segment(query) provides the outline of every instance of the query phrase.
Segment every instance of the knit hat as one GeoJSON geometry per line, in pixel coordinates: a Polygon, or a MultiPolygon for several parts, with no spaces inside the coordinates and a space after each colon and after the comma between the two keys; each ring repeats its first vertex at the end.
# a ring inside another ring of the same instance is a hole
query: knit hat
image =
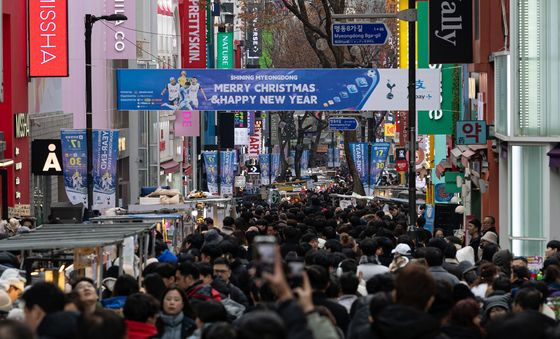
{"type": "Polygon", "coordinates": [[[24,287],[25,287],[26,279],[20,275],[19,270],[11,268],[9,268],[4,271],[0,277],[0,285],[4,286],[6,290],[11,286],[13,286],[17,288],[22,291],[23,291],[24,287]]]}
{"type": "Polygon", "coordinates": [[[218,244],[223,240],[223,238],[215,229],[209,231],[204,234],[204,239],[205,245],[218,244]]]}
{"type": "Polygon", "coordinates": [[[481,241],[487,241],[491,243],[496,244],[498,243],[498,237],[496,233],[489,231],[482,236],[481,241]]]}
{"type": "Polygon", "coordinates": [[[12,308],[12,303],[10,298],[7,292],[3,290],[0,290],[0,312],[9,312],[12,308]]]}
{"type": "Polygon", "coordinates": [[[167,249],[156,259],[160,262],[165,263],[177,264],[177,258],[172,252],[167,249]]]}
{"type": "Polygon", "coordinates": [[[488,314],[492,308],[497,307],[501,307],[508,311],[510,310],[510,306],[506,295],[498,295],[496,296],[488,297],[485,301],[484,310],[484,314],[488,314]]]}

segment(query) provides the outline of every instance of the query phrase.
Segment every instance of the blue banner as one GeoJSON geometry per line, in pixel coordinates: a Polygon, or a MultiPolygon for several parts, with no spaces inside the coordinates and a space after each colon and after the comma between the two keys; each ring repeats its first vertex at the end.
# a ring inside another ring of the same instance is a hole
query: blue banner
{"type": "Polygon", "coordinates": [[[233,193],[235,165],[235,151],[220,151],[220,188],[222,196],[231,196],[233,193]]]}
{"type": "MultiPolygon", "coordinates": [[[[350,110],[408,110],[408,71],[404,69],[357,69],[121,69],[117,70],[118,110],[205,110],[212,111],[243,110],[268,111],[291,110],[327,110],[331,111],[350,110]],[[180,78],[182,71],[187,73],[187,80],[180,83],[175,79],[180,78]]],[[[418,69],[417,74],[417,110],[433,110],[440,109],[440,69],[418,69]]]]}
{"type": "Polygon", "coordinates": [[[371,166],[370,185],[370,189],[372,192],[378,180],[385,167],[385,163],[387,159],[390,147],[390,143],[384,142],[374,143],[371,150],[371,166]]]}
{"type": "Polygon", "coordinates": [[[359,143],[350,143],[350,150],[357,172],[359,173],[362,184],[363,184],[366,195],[370,195],[370,192],[368,182],[368,163],[369,159],[368,152],[368,143],[361,142],[359,143]]]}
{"type": "Polygon", "coordinates": [[[270,154],[259,154],[258,160],[259,162],[260,170],[261,184],[264,185],[269,185],[270,183],[270,178],[271,174],[270,169],[270,160],[271,162],[270,154]]]}
{"type": "Polygon", "coordinates": [[[116,206],[117,163],[118,153],[118,130],[93,130],[93,177],[94,181],[93,190],[93,196],[94,200],[93,205],[93,209],[108,209],[116,206]]]}
{"type": "Polygon", "coordinates": [[[203,118],[203,123],[204,135],[203,144],[206,145],[216,145],[216,130],[215,126],[216,126],[215,112],[211,111],[213,112],[203,112],[202,116],[203,118]]]}
{"type": "Polygon", "coordinates": [[[202,153],[204,160],[205,167],[206,171],[208,191],[213,195],[219,195],[218,188],[218,179],[217,156],[217,151],[205,151],[202,153]]]}
{"type": "Polygon", "coordinates": [[[327,156],[328,158],[328,167],[340,167],[340,149],[338,148],[334,148],[334,152],[332,147],[329,147],[327,156]]]}
{"type": "Polygon", "coordinates": [[[73,204],[77,204],[82,203],[87,206],[87,151],[85,134],[85,130],[61,130],[61,147],[63,158],[63,173],[65,190],[69,201],[73,204]]]}
{"type": "Polygon", "coordinates": [[[272,175],[272,180],[274,181],[280,174],[280,168],[281,170],[280,161],[281,163],[280,153],[273,153],[272,156],[272,169],[271,167],[272,175]]]}
{"type": "Polygon", "coordinates": [[[309,150],[303,150],[302,155],[300,161],[301,176],[306,176],[307,174],[309,162],[309,150]]]}

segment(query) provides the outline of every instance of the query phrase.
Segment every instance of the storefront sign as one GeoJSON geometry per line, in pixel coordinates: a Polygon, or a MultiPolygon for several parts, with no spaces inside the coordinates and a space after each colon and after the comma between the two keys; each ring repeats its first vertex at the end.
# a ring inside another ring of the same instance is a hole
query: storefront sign
{"type": "Polygon", "coordinates": [[[218,32],[217,37],[217,57],[216,68],[221,69],[230,69],[234,68],[234,61],[233,38],[233,32],[218,32]]]}
{"type": "MultiPolygon", "coordinates": [[[[408,73],[406,69],[245,69],[215,70],[198,69],[188,71],[187,82],[191,84],[188,90],[190,98],[196,99],[198,109],[222,111],[231,110],[260,110],[267,111],[290,110],[319,110],[326,111],[353,110],[408,110],[408,73]],[[193,81],[196,85],[193,89],[193,81]]],[[[118,102],[118,110],[174,110],[178,107],[168,104],[172,96],[163,89],[174,86],[174,79],[181,75],[182,69],[118,69],[117,74],[118,102]]],[[[440,110],[440,71],[436,69],[418,69],[417,74],[417,106],[419,110],[440,110]]]]}
{"type": "Polygon", "coordinates": [[[390,143],[385,142],[381,142],[372,144],[370,157],[371,161],[370,168],[371,171],[370,176],[370,189],[373,190],[378,179],[385,167],[385,163],[388,157],[390,147],[390,143]]]}
{"type": "Polygon", "coordinates": [[[23,138],[29,136],[29,128],[28,117],[27,113],[17,113],[14,117],[14,136],[17,138],[23,138]]]}
{"type": "Polygon", "coordinates": [[[136,31],[137,30],[129,28],[136,28],[136,0],[105,0],[105,13],[123,14],[127,17],[126,21],[119,20],[117,21],[107,21],[104,23],[106,47],[106,55],[107,59],[136,59],[136,31]]]}
{"type": "Polygon", "coordinates": [[[32,173],[36,175],[63,175],[62,166],[62,156],[61,141],[58,139],[36,139],[32,141],[32,154],[31,158],[32,162],[32,173]]]}
{"type": "Polygon", "coordinates": [[[8,208],[8,212],[9,218],[13,218],[14,217],[19,218],[24,217],[31,216],[31,211],[30,204],[15,204],[14,207],[10,207],[8,208]]]}
{"type": "Polygon", "coordinates": [[[434,64],[453,63],[472,63],[473,59],[472,15],[472,0],[429,0],[429,15],[430,63],[434,64]]]}
{"type": "Polygon", "coordinates": [[[262,53],[262,40],[261,31],[258,27],[258,21],[260,17],[259,12],[261,10],[260,1],[252,1],[247,4],[247,11],[252,17],[248,21],[247,26],[246,37],[246,48],[248,52],[248,58],[257,58],[261,57],[262,53]]]}
{"type": "Polygon", "coordinates": [[[406,155],[406,151],[405,148],[396,148],[395,164],[397,172],[407,172],[408,170],[408,163],[406,155]]]}
{"type": "Polygon", "coordinates": [[[175,136],[189,136],[196,137],[200,136],[200,111],[177,111],[174,126],[175,132],[175,136]]]}
{"type": "Polygon", "coordinates": [[[457,121],[456,130],[457,138],[456,143],[460,145],[475,145],[479,144],[482,145],[487,143],[487,128],[485,120],[477,120],[475,121],[457,121]]]}
{"type": "Polygon", "coordinates": [[[242,111],[238,111],[234,113],[234,128],[246,128],[248,127],[247,122],[247,112],[242,111]]]}
{"type": "Polygon", "coordinates": [[[206,8],[203,1],[197,0],[185,0],[179,4],[181,35],[181,54],[183,68],[206,68],[206,8]]]}
{"type": "Polygon", "coordinates": [[[68,77],[68,37],[67,0],[28,0],[28,24],[29,54],[29,75],[32,77],[68,77]]]}
{"type": "Polygon", "coordinates": [[[252,133],[249,137],[249,143],[248,158],[252,160],[257,160],[261,150],[261,144],[262,132],[261,127],[260,120],[256,120],[255,122],[253,134],[252,133]]]}

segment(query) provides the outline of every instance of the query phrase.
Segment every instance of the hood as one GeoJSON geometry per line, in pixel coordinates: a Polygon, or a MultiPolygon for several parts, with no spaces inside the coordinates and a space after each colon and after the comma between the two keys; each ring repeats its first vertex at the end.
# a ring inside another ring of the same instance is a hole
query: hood
{"type": "Polygon", "coordinates": [[[79,315],[77,313],[61,311],[45,315],[38,328],[37,329],[37,334],[39,338],[60,339],[72,339],[77,337],[77,320],[79,315]]]}
{"type": "Polygon", "coordinates": [[[128,336],[129,339],[146,339],[151,338],[157,335],[157,330],[155,326],[151,324],[133,321],[125,320],[128,336]]]}
{"type": "Polygon", "coordinates": [[[402,339],[426,339],[436,337],[439,333],[439,325],[436,319],[429,315],[408,306],[396,305],[391,305],[380,313],[373,324],[373,329],[381,338],[402,339]]]}

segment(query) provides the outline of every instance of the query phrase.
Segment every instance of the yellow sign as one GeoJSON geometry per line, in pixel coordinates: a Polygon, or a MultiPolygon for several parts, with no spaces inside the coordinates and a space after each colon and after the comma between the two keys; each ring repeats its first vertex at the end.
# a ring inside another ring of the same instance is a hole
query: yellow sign
{"type": "Polygon", "coordinates": [[[387,123],[384,125],[385,129],[385,137],[394,137],[396,132],[396,125],[391,123],[387,123]]]}

